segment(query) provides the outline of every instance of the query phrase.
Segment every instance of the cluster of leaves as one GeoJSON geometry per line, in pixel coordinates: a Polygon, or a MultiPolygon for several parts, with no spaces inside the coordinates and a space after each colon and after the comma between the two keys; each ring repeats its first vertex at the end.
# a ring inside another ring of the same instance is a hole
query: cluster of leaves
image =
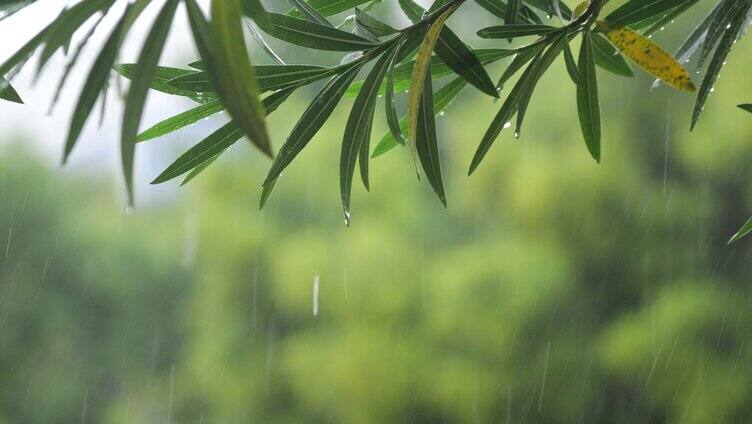
{"type": "MultiPolygon", "coordinates": [[[[106,96],[111,69],[132,81],[126,96],[121,138],[122,166],[129,198],[133,202],[133,167],[135,144],[162,136],[225,110],[232,120],[188,150],[154,180],[155,184],[183,177],[183,185],[197,176],[244,135],[274,162],[263,184],[262,208],[284,169],[297,157],[331,115],[344,96],[356,98],[344,130],[340,160],[340,186],[346,222],[350,221],[350,203],[356,163],[364,186],[369,188],[369,159],[409,143],[419,177],[421,170],[441,201],[446,205],[435,119],[468,84],[492,98],[499,98],[506,82],[519,75],[481,141],[468,172],[474,172],[504,128],[516,117],[514,135],[519,138],[526,111],[538,82],[561,54],[576,91],[576,99],[583,136],[590,153],[597,162],[601,156],[601,121],[596,68],[624,76],[634,75],[628,59],[661,82],[681,91],[697,92],[689,72],[682,66],[698,53],[698,72],[707,65],[692,120],[693,128],[734,42],[744,33],[752,7],[752,0],[720,0],[674,55],[669,54],[648,37],[696,4],[699,0],[629,0],[600,19],[606,0],[588,0],[571,10],[559,0],[474,0],[477,4],[504,23],[477,31],[481,38],[507,40],[535,36],[536,40],[516,48],[473,49],[447,26],[447,20],[466,0],[435,0],[427,11],[412,0],[398,0],[399,6],[413,24],[399,30],[368,13],[380,0],[288,0],[292,8],[287,14],[266,11],[259,0],[212,0],[209,21],[194,0],[166,0],[145,41],[137,64],[114,64],[127,32],[152,0],[137,0],[126,5],[91,69],[73,114],[63,156],[67,161],[98,98],[106,96]],[[299,88],[325,79],[326,83],[299,119],[278,153],[274,156],[264,119],[299,88]],[[181,2],[185,5],[200,60],[182,68],[157,66],[176,10],[181,2]],[[149,89],[193,99],[197,106],[138,133],[141,115],[149,89]],[[265,42],[263,34],[295,45],[318,50],[348,53],[337,67],[288,64],[265,42]],[[276,64],[251,66],[244,39],[244,22],[249,32],[276,64]],[[371,152],[371,132],[379,95],[384,95],[384,110],[389,130],[371,152]],[[513,59],[495,84],[484,67],[508,56],[513,59]],[[396,97],[407,90],[407,110],[400,119],[396,97]],[[330,17],[352,9],[354,13],[335,26],[330,17]],[[435,80],[454,74],[452,80],[434,92],[435,80]],[[577,60],[569,43],[582,39],[577,60]],[[562,26],[545,23],[555,14],[562,26]],[[364,81],[356,78],[372,62],[364,81]]],[[[36,50],[41,50],[37,71],[41,71],[55,52],[62,49],[70,56],[60,87],[105,15],[114,11],[117,0],[82,0],[69,7],[0,67],[0,99],[22,102],[8,81],[36,50]],[[89,28],[77,46],[69,48],[74,35],[89,22],[89,28]]],[[[37,0],[0,0],[0,20],[8,17],[37,0]]]]}

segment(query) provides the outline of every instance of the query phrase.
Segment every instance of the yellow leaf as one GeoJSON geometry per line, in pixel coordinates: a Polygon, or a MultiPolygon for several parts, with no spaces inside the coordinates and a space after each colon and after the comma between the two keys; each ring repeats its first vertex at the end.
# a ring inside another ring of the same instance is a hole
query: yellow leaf
{"type": "Polygon", "coordinates": [[[418,112],[426,76],[429,68],[430,58],[442,29],[446,21],[459,6],[460,2],[454,6],[449,8],[440,16],[436,20],[429,28],[416,56],[410,84],[408,102],[408,110],[409,136],[411,143],[414,161],[417,157],[416,144],[418,112]]]}
{"type": "Polygon", "coordinates": [[[571,16],[571,20],[573,21],[580,17],[587,9],[590,4],[590,0],[585,0],[573,9],[571,16]]]}
{"type": "Polygon", "coordinates": [[[612,27],[607,22],[599,21],[597,25],[599,30],[605,33],[606,37],[625,55],[650,74],[672,87],[682,91],[695,92],[696,88],[687,70],[672,56],[651,40],[632,30],[627,27],[612,27]]]}

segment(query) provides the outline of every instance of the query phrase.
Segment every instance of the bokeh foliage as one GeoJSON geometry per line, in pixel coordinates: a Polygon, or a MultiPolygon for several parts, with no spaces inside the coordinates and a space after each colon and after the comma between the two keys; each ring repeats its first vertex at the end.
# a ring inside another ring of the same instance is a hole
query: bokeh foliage
{"type": "MultiPolygon", "coordinates": [[[[619,77],[604,78],[604,112],[621,116],[603,127],[611,141],[597,167],[581,144],[573,93],[563,63],[541,82],[551,101],[529,109],[530,128],[525,141],[501,143],[471,181],[462,177],[475,147],[467,135],[496,112],[492,103],[473,95],[452,105],[437,122],[443,132],[447,192],[458,201],[441,210],[429,187],[414,182],[409,154],[388,155],[375,167],[372,194],[355,196],[359,224],[345,229],[339,212],[328,206],[339,201],[337,168],[319,165],[340,150],[337,141],[348,112],[340,109],[296,166],[291,168],[264,212],[257,212],[258,182],[265,174],[264,161],[239,150],[199,177],[181,200],[140,207],[133,215],[120,214],[113,187],[43,168],[16,143],[6,146],[0,164],[0,421],[9,422],[144,422],[459,422],[749,422],[752,372],[749,274],[752,251],[745,242],[724,248],[725,239],[746,217],[740,212],[752,208],[749,114],[739,109],[710,108],[693,135],[687,133],[690,106],[680,94],[648,93],[650,78],[637,77],[645,92],[626,88],[619,77]],[[319,314],[312,315],[312,281],[317,274],[321,281],[319,314]]],[[[711,99],[714,104],[737,104],[752,90],[746,71],[752,64],[752,55],[739,54],[711,99]]],[[[284,116],[306,107],[295,96],[270,123],[273,130],[290,127],[284,116]]]]}

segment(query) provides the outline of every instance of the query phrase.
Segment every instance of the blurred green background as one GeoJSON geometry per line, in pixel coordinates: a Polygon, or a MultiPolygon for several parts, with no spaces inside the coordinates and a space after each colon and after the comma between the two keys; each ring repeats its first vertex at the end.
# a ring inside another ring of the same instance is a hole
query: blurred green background
{"type": "MultiPolygon", "coordinates": [[[[483,132],[500,105],[468,88],[438,122],[449,205],[444,210],[426,182],[416,181],[409,150],[401,147],[372,162],[371,194],[360,186],[355,190],[352,228],[344,227],[338,191],[338,149],[351,98],[284,175],[266,209],[257,212],[260,184],[270,164],[243,142],[186,188],[168,187],[163,199],[143,202],[132,214],[124,212],[117,181],[46,165],[22,137],[6,136],[0,156],[0,423],[99,422],[450,423],[587,422],[752,422],[752,292],[752,240],[726,247],[725,242],[752,212],[752,117],[734,106],[752,100],[750,40],[738,43],[695,133],[688,132],[693,96],[661,88],[649,92],[651,79],[642,74],[630,80],[600,72],[604,133],[603,162],[599,167],[590,159],[579,132],[573,89],[560,58],[535,92],[521,140],[504,131],[477,173],[467,179],[466,169],[483,132]],[[314,280],[319,280],[318,313],[314,315],[314,280]]],[[[191,129],[184,137],[153,141],[151,177],[214,126],[191,129]]],[[[278,147],[315,91],[301,92],[270,118],[278,147]]],[[[692,13],[655,39],[672,50],[698,15],[692,13]]],[[[463,33],[462,19],[479,19],[472,10],[449,23],[463,33]]],[[[384,117],[378,116],[373,144],[385,129],[384,117]]],[[[498,78],[507,61],[489,69],[498,78]]]]}

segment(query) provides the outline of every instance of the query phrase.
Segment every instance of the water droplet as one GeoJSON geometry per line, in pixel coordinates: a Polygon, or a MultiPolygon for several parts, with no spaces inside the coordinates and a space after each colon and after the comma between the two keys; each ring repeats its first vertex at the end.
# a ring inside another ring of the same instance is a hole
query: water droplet
{"type": "Polygon", "coordinates": [[[519,132],[517,131],[514,132],[514,137],[517,139],[519,139],[519,132]]]}
{"type": "Polygon", "coordinates": [[[349,209],[344,212],[344,221],[346,226],[349,227],[351,223],[351,217],[349,209]]]}
{"type": "Polygon", "coordinates": [[[506,122],[503,126],[504,129],[511,127],[511,122],[506,122]]]}

